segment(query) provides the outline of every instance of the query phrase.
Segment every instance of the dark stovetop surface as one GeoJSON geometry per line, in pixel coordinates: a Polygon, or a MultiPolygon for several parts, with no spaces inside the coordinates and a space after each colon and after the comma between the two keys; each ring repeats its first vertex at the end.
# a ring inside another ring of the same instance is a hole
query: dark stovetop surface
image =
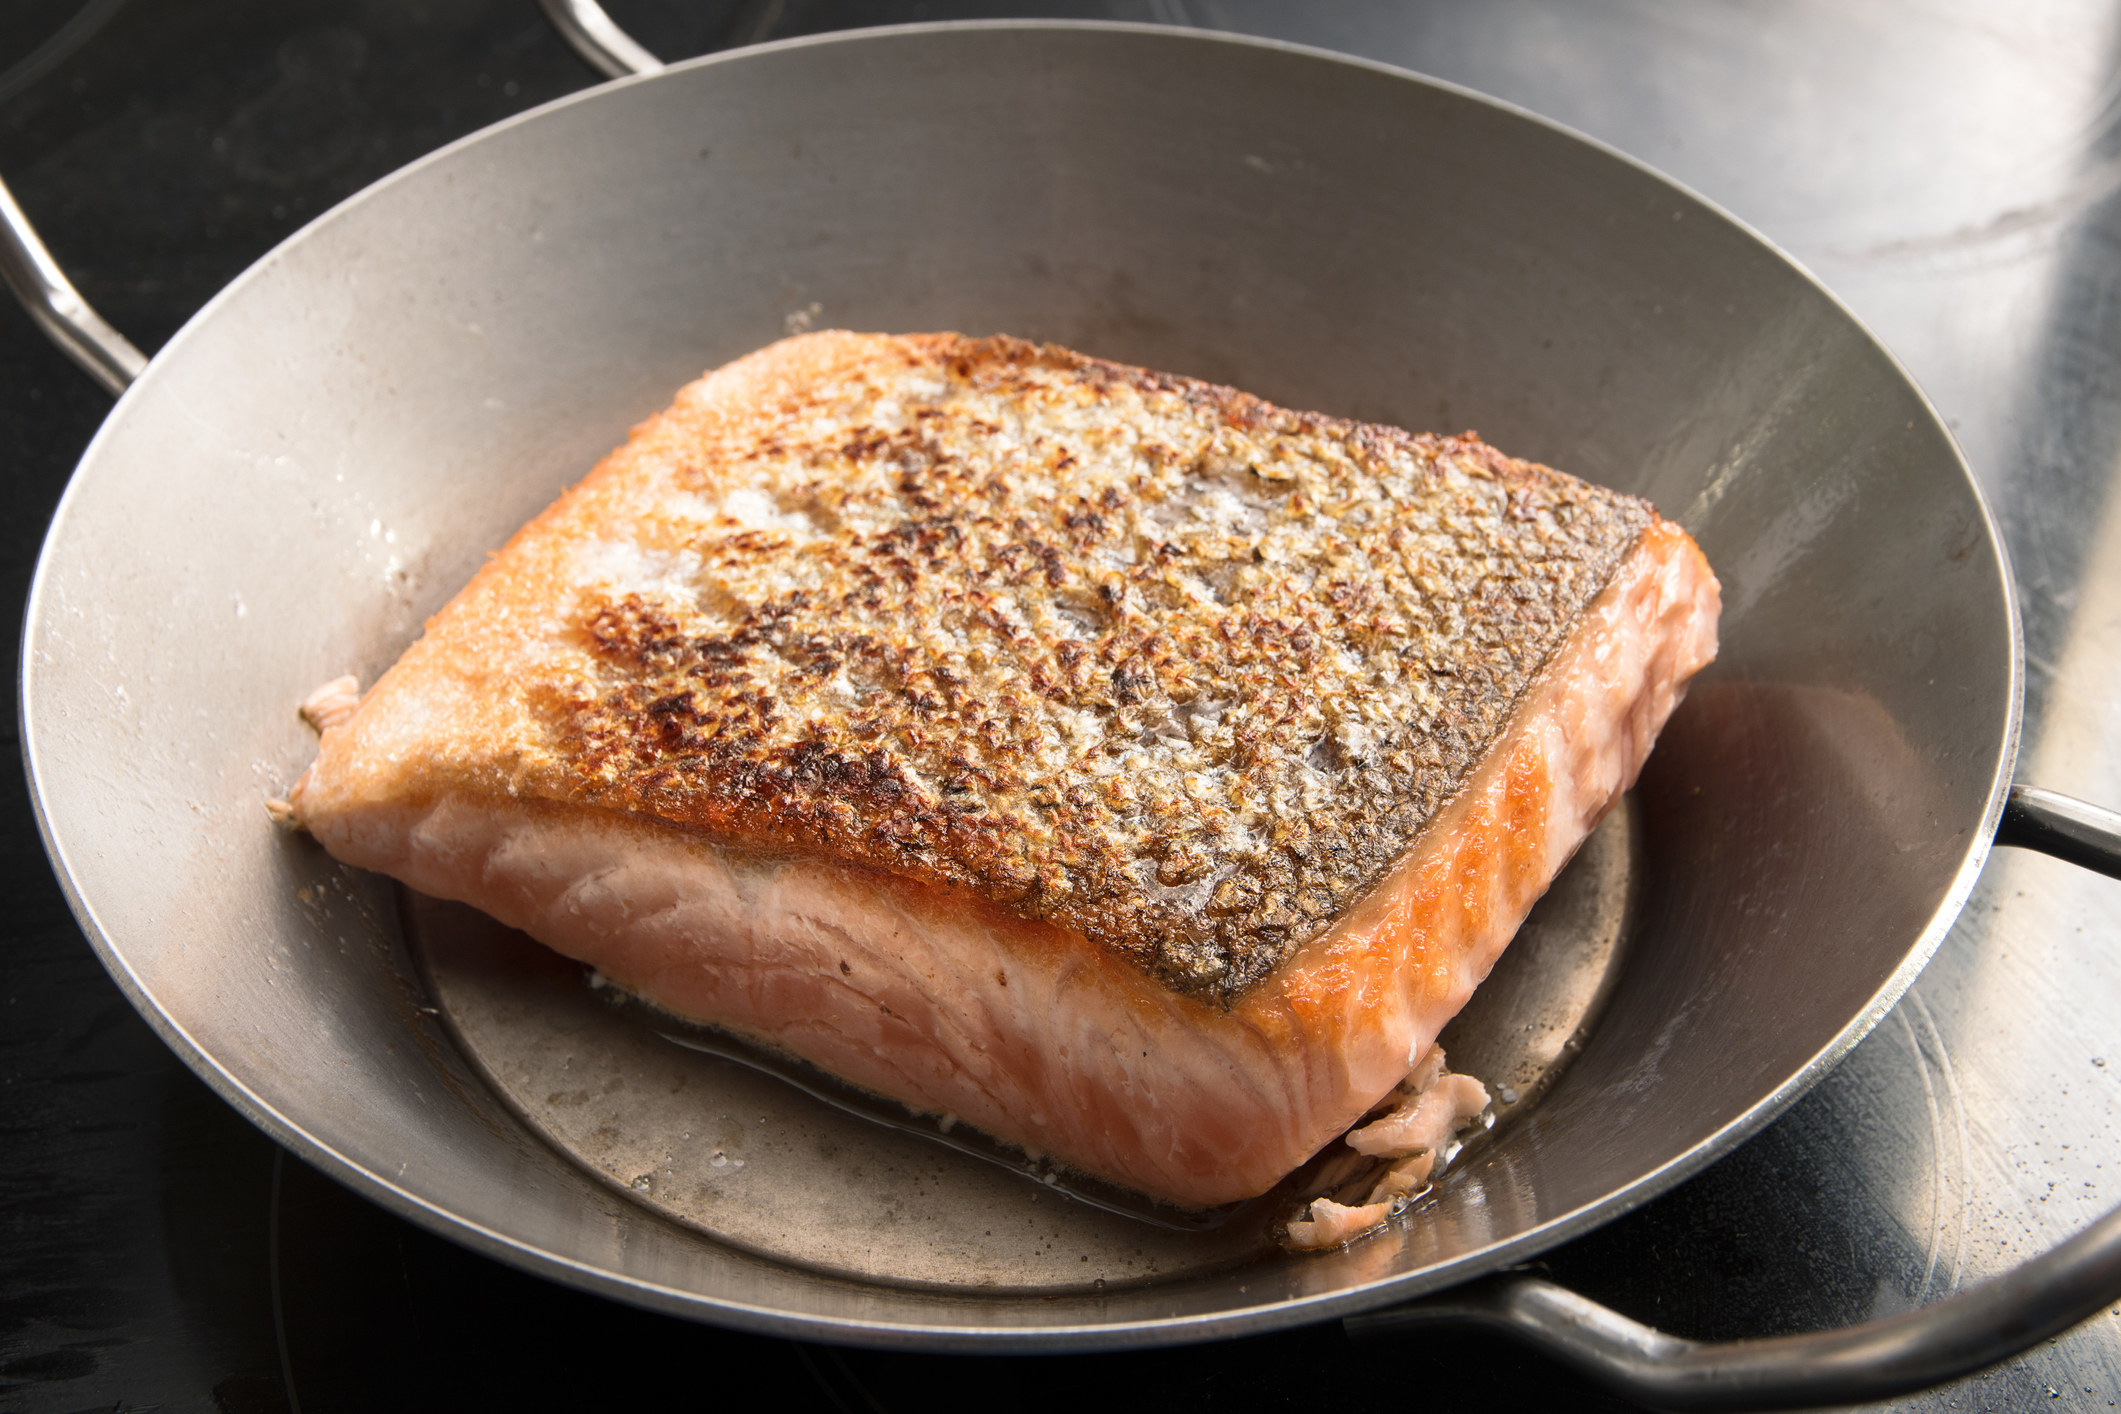
{"type": "MultiPolygon", "coordinates": [[[[875,1410],[977,1400],[1022,1408],[1622,1408],[1562,1369],[1477,1334],[1439,1334],[1385,1349],[1351,1346],[1333,1325],[1205,1347],[1094,1356],[969,1358],[833,1350],[685,1324],[557,1287],[461,1250],[368,1204],[281,1153],[173,1059],[107,979],[69,915],[42,851],[14,750],[0,795],[0,1410],[544,1409],[765,1398],[795,1409],[875,1410]]],[[[1992,61],[1978,15],[1880,11],[1851,30],[1817,6],[1768,17],[1669,4],[1271,4],[1185,0],[1040,5],[631,0],[611,10],[666,57],[836,26],[995,14],[1102,16],[1253,30],[1369,53],[1505,94],[1663,164],[1791,243],[1875,321],[1952,414],[1997,504],[2021,570],[2035,665],[2030,746],[2075,746],[2058,787],[2115,797],[2118,759],[2097,747],[2106,698],[2076,663],[2081,601],[2109,580],[2095,535],[2068,529],[2103,506],[2121,397],[2111,296],[2084,248],[2110,248],[2111,22],[2098,7],[2060,5],[2017,38],[2054,114],[2007,91],[1936,139],[1962,167],[1924,168],[1930,148],[1898,147],[1831,110],[1835,65],[1868,42],[1914,94],[1992,61]],[[2038,317],[2012,315],[2019,277],[2050,291],[2038,317]],[[1984,179],[2053,167],[2052,192],[1984,179]],[[2045,417],[2089,430],[2042,440],[2024,427],[2045,417]],[[1907,182],[1865,187],[1862,163],[1907,182]],[[1824,167],[1790,158],[1833,146],[1824,167]]],[[[228,280],[330,204],[447,140],[594,81],[528,0],[13,0],[0,16],[0,170],[93,305],[150,352],[228,280]]],[[[2067,1159],[2040,1153],[2025,1095],[1991,1078],[2032,1064],[2027,1092],[2053,1093],[2047,1053],[1983,1039],[2009,1027],[1972,983],[1980,950],[2069,926],[2114,942],[2113,898],[2034,865],[1992,873],[1922,989],[1820,1089],[1736,1156],[1646,1209],[1550,1255],[1555,1275],[1639,1317],[1687,1335],[1737,1337],[1856,1321],[1936,1295],[2050,1241],[2100,1206],[2094,1169],[2121,1152],[2110,1122],[2067,1159]],[[2069,1181],[2072,1207],[2028,1210],[2069,1181]],[[2023,900],[2028,879],[2048,892],[2042,912],[2023,900]],[[1910,1114],[1913,1139],[1876,1140],[1910,1114]]],[[[0,309],[0,619],[16,627],[45,521],[109,402],[9,305],[0,309]]],[[[2105,1318],[2031,1357],[1906,1407],[2108,1403],[2118,1347],[2105,1318]]],[[[2087,1048],[2121,992],[2103,971],[2073,985],[2100,990],[2087,1048]]],[[[2093,1085],[2079,1102],[2121,1117],[2121,1096],[2093,1085]]]]}

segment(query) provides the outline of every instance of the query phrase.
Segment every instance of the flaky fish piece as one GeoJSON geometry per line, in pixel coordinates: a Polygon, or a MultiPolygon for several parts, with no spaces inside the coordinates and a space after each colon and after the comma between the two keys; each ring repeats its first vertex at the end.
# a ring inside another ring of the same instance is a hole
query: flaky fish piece
{"type": "Polygon", "coordinates": [[[750,1037],[870,1089],[1169,1202],[1207,1206],[1262,1193],[1394,1091],[1491,967],[1530,906],[1635,774],[1691,675],[1714,656],[1718,587],[1697,546],[1647,504],[1458,437],[1436,437],[1283,409],[1234,390],[1011,339],[827,333],[785,340],[706,375],[513,538],[350,711],[337,710],[290,801],[293,817],[338,857],[487,911],[670,1011],[750,1037]]]}

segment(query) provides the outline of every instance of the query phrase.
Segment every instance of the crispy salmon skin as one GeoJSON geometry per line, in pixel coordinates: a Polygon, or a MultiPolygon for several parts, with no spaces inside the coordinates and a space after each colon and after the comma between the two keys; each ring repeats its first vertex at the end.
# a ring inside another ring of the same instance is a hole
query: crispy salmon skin
{"type": "Polygon", "coordinates": [[[1394,1090],[1491,965],[1524,913],[1634,774],[1690,676],[1714,656],[1717,584],[1694,544],[1648,505],[1484,446],[1282,409],[1240,392],[1011,339],[828,333],[791,338],[708,374],[512,539],[351,712],[334,711],[292,814],[337,856],[489,911],[670,1009],[772,1043],[863,1085],[1172,1202],[1211,1204],[1260,1193],[1394,1090]]]}

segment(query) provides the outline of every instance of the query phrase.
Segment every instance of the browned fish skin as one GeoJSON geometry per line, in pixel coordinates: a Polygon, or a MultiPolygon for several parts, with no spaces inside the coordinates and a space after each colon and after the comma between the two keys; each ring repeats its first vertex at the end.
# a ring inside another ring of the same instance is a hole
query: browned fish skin
{"type": "Polygon", "coordinates": [[[665,819],[736,843],[814,852],[977,893],[1012,912],[1049,919],[1127,957],[1176,991],[1229,1001],[1327,926],[1387,872],[1504,728],[1516,703],[1649,522],[1649,506],[1462,438],[1438,438],[1282,409],[1236,391],[1012,340],[933,335],[890,340],[896,360],[868,351],[833,380],[788,384],[744,420],[663,413],[614,459],[683,447],[674,483],[717,511],[643,524],[640,549],[678,557],[689,592],[587,596],[569,611],[598,662],[592,681],[549,685],[546,747],[517,758],[513,791],[665,819]]]}

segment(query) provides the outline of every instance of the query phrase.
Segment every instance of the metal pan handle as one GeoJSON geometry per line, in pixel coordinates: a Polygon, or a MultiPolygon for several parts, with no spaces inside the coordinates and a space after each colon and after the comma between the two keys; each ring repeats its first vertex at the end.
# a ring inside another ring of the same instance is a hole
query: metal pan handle
{"type": "Polygon", "coordinates": [[[2121,878],[2121,814],[2055,792],[2024,785],[2013,785],[1995,839],[1996,844],[2035,850],[2111,877],[2121,878]]]}
{"type": "Polygon", "coordinates": [[[660,71],[666,65],[624,32],[594,0],[539,0],[541,8],[566,41],[593,67],[610,79],[660,71]]]}
{"type": "MultiPolygon", "coordinates": [[[[121,395],[146,367],[148,357],[100,316],[66,277],[6,186],[0,180],[0,276],[48,337],[112,395],[121,395]]],[[[538,0],[559,33],[593,66],[610,78],[660,71],[665,65],[622,31],[594,0],[538,0]]]]}
{"type": "MultiPolygon", "coordinates": [[[[123,393],[147,366],[147,357],[97,313],[65,275],[6,186],[0,180],[0,276],[48,337],[69,357],[115,396],[123,393]]],[[[612,78],[659,71],[665,66],[651,53],[624,33],[593,0],[538,0],[558,31],[592,66],[612,78]]]]}
{"type": "MultiPolygon", "coordinates": [[[[1349,1318],[1343,1324],[1352,1339],[1374,1341],[1437,1325],[1475,1325],[1504,1333],[1548,1354],[1623,1395],[1652,1407],[1685,1411],[1786,1409],[1876,1400],[1931,1387],[1995,1364],[2075,1325],[2121,1297],[2121,1210],[2116,1210],[2051,1251],[1988,1282],[1917,1310],[1841,1330],[1721,1343],[1694,1342],[1659,1332],[1550,1281],[1518,1271],[1493,1276],[1416,1303],[1349,1318]]],[[[2121,877],[2121,815],[2038,787],[2013,785],[1996,838],[1998,844],[2034,849],[2114,877],[2121,877]]]]}
{"type": "Polygon", "coordinates": [[[146,366],[147,357],[100,316],[79,293],[58,266],[5,185],[0,180],[0,276],[55,344],[115,396],[122,393],[146,366]]]}

